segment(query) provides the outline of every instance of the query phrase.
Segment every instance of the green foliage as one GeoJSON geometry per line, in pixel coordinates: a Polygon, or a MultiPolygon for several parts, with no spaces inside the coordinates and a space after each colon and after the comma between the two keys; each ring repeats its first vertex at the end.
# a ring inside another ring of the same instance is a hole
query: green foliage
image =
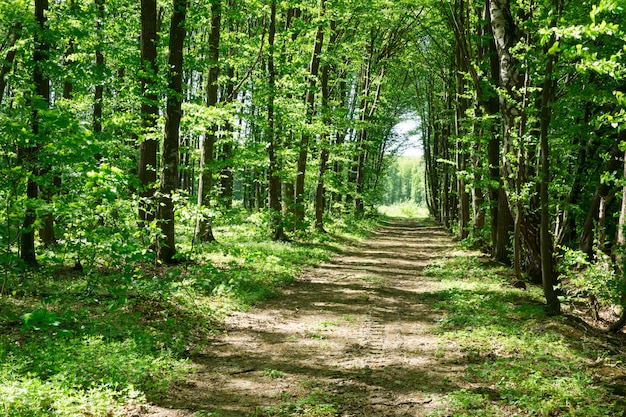
{"type": "Polygon", "coordinates": [[[576,250],[564,248],[559,264],[559,270],[561,274],[561,286],[565,292],[566,296],[575,301],[588,303],[591,298],[604,307],[622,304],[626,289],[623,278],[620,274],[616,273],[613,262],[607,255],[601,252],[596,254],[597,259],[592,262],[588,258],[586,254],[576,250]]]}
{"type": "Polygon", "coordinates": [[[624,403],[607,388],[612,376],[601,373],[588,365],[600,358],[608,362],[617,363],[621,360],[617,352],[607,352],[602,341],[593,337],[581,339],[576,336],[576,326],[568,318],[547,316],[541,304],[541,292],[535,287],[524,292],[504,285],[502,275],[506,274],[502,267],[494,268],[471,257],[458,257],[436,263],[425,271],[430,276],[441,280],[446,289],[429,295],[443,315],[438,330],[446,343],[454,344],[464,355],[457,361],[467,365],[466,380],[473,388],[456,389],[450,393],[447,415],[464,416],[488,416],[521,415],[616,416],[624,414],[624,403]]]}
{"type": "MultiPolygon", "coordinates": [[[[72,270],[51,252],[47,267],[8,274],[7,293],[0,301],[0,414],[37,417],[50,415],[71,416],[86,414],[104,417],[122,415],[122,405],[129,402],[155,401],[163,396],[169,387],[194,371],[187,357],[206,349],[209,336],[220,329],[220,317],[237,309],[242,309],[277,295],[280,288],[291,282],[304,266],[315,265],[372,229],[373,220],[356,222],[345,219],[328,227],[332,233],[316,235],[301,243],[282,243],[262,240],[265,234],[254,217],[248,218],[246,212],[233,210],[233,225],[221,218],[215,230],[221,241],[220,245],[208,244],[186,249],[193,260],[177,266],[167,267],[140,262],[122,250],[94,250],[94,258],[83,257],[86,266],[82,272],[72,270]]],[[[317,404],[323,394],[313,395],[286,407],[303,415],[329,415],[334,406],[330,401],[317,404]]],[[[129,234],[125,245],[141,248],[139,237],[129,234]]],[[[283,377],[278,371],[268,369],[265,374],[271,378],[283,377]]]]}
{"type": "Polygon", "coordinates": [[[392,204],[411,201],[419,206],[425,206],[425,170],[423,157],[405,157],[401,156],[395,157],[387,174],[387,182],[383,199],[384,204],[390,205],[392,204]]]}

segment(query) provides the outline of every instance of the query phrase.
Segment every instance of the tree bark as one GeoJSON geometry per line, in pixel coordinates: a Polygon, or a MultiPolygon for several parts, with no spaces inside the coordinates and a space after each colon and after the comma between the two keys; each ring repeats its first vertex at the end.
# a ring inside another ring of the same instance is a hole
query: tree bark
{"type": "MultiPolygon", "coordinates": [[[[206,107],[215,107],[218,102],[218,80],[220,71],[219,64],[219,55],[221,24],[221,0],[213,0],[211,3],[211,27],[208,44],[208,51],[210,63],[206,90],[207,94],[206,103],[206,107]]],[[[213,184],[214,154],[215,143],[217,138],[218,125],[212,125],[203,137],[200,164],[200,179],[198,187],[198,204],[206,208],[211,207],[211,189],[213,184]]],[[[200,216],[198,219],[197,232],[199,240],[205,242],[212,242],[216,241],[213,235],[210,217],[200,216]]]]}
{"type": "MultiPolygon", "coordinates": [[[[323,219],[325,200],[325,181],[324,177],[326,172],[330,153],[329,135],[328,130],[322,133],[320,141],[320,152],[319,165],[315,198],[315,229],[321,232],[325,232],[323,219]]],[[[329,86],[329,73],[330,69],[328,64],[323,64],[321,80],[322,98],[322,110],[324,125],[329,130],[331,122],[329,116],[330,111],[329,106],[330,93],[329,86]]]]}
{"type": "MultiPolygon", "coordinates": [[[[506,221],[512,218],[509,203],[509,199],[503,183],[503,178],[509,178],[512,171],[510,164],[506,157],[513,149],[513,132],[516,127],[516,118],[520,116],[517,106],[520,101],[518,90],[520,83],[517,63],[511,53],[511,49],[519,39],[519,34],[511,13],[509,0],[489,0],[489,15],[494,42],[498,58],[497,66],[498,72],[498,85],[506,94],[499,94],[499,107],[502,118],[502,140],[500,144],[502,151],[500,155],[501,161],[496,165],[500,167],[499,180],[501,185],[498,194],[497,224],[495,237],[497,241],[494,250],[495,260],[505,261],[508,256],[508,235],[511,224],[517,222],[518,227],[521,219],[506,221]]],[[[495,155],[495,149],[491,150],[491,147],[496,144],[490,142],[490,155],[495,155]]],[[[508,185],[514,188],[515,184],[508,185]]],[[[516,213],[516,217],[522,214],[516,213]]],[[[492,64],[494,70],[496,65],[492,64]]]]}
{"type": "MultiPolygon", "coordinates": [[[[554,97],[555,81],[552,79],[554,64],[557,58],[553,55],[549,55],[546,67],[543,87],[540,120],[541,174],[540,199],[541,211],[540,249],[541,259],[542,283],[544,295],[546,299],[548,313],[557,315],[560,314],[560,302],[554,289],[553,246],[553,241],[550,233],[549,198],[548,190],[550,182],[549,147],[548,138],[548,130],[550,123],[552,110],[551,105],[554,97]]],[[[552,35],[550,46],[555,42],[555,35],[552,35]]]]}
{"type": "Polygon", "coordinates": [[[35,200],[39,197],[38,186],[34,177],[37,173],[36,165],[37,159],[37,154],[43,140],[45,133],[41,125],[40,110],[44,110],[49,106],[50,98],[50,81],[44,70],[45,63],[47,59],[50,46],[45,39],[45,32],[47,28],[47,20],[48,0],[35,0],[35,10],[34,8],[36,26],[34,36],[34,42],[33,59],[34,63],[33,76],[33,81],[35,89],[35,95],[32,100],[32,131],[34,139],[34,144],[20,149],[18,160],[27,167],[30,174],[28,178],[26,194],[27,200],[27,207],[22,226],[20,255],[23,262],[27,265],[33,266],[37,264],[35,245],[35,229],[36,213],[34,208],[35,200]]]}
{"type": "Polygon", "coordinates": [[[276,0],[271,0],[270,9],[270,18],[268,38],[268,60],[267,65],[269,89],[267,109],[267,114],[268,126],[266,136],[269,162],[268,173],[268,202],[270,218],[270,233],[273,240],[286,240],[284,229],[281,208],[281,179],[279,173],[279,162],[277,152],[278,146],[275,125],[275,116],[276,72],[274,63],[276,25],[276,0]]]}
{"type": "MultiPolygon", "coordinates": [[[[294,195],[295,195],[295,226],[296,230],[304,230],[305,205],[305,195],[304,191],[308,152],[311,134],[306,127],[300,139],[294,195]]],[[[318,26],[311,59],[309,66],[309,70],[308,83],[305,97],[306,111],[306,122],[308,126],[312,126],[315,109],[315,103],[317,79],[320,65],[321,53],[324,40],[324,23],[320,22],[318,26]]],[[[321,21],[325,13],[325,0],[319,0],[319,17],[321,21]]]]}
{"type": "Polygon", "coordinates": [[[173,10],[171,20],[168,65],[168,96],[166,108],[165,134],[161,162],[162,167],[160,188],[161,198],[158,213],[158,220],[162,235],[157,248],[157,259],[164,263],[172,263],[176,254],[175,241],[175,210],[173,196],[178,187],[179,134],[180,122],[182,114],[182,86],[183,50],[186,34],[185,23],[188,0],[173,0],[173,10]]]}

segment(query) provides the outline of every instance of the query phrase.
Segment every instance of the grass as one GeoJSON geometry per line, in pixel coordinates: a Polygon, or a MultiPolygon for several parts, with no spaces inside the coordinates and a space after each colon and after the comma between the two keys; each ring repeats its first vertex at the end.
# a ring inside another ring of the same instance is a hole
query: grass
{"type": "Polygon", "coordinates": [[[252,417],[289,417],[293,416],[314,417],[333,417],[338,415],[339,411],[339,407],[336,400],[333,395],[327,393],[320,389],[315,389],[304,397],[295,399],[287,398],[281,401],[279,405],[267,407],[258,410],[252,417]]]}
{"type": "MultiPolygon", "coordinates": [[[[226,313],[243,309],[277,295],[281,287],[290,283],[303,267],[317,264],[368,233],[376,221],[358,222],[344,219],[330,226],[328,234],[312,234],[301,241],[285,243],[268,241],[258,219],[240,213],[234,224],[216,224],[214,231],[220,244],[192,245],[181,244],[179,250],[189,260],[176,266],[168,267],[126,259],[96,259],[97,264],[88,264],[83,272],[74,271],[51,251],[47,252],[39,269],[13,272],[8,275],[6,295],[0,298],[0,415],[23,417],[87,415],[97,417],[122,416],[125,403],[158,402],[172,385],[195,371],[187,358],[205,349],[210,335],[220,331],[220,322],[226,313]]],[[[299,415],[328,415],[311,402],[317,395],[296,404],[299,415]]],[[[265,374],[271,378],[281,378],[279,371],[268,369],[265,374]]]]}
{"type": "Polygon", "coordinates": [[[626,402],[622,396],[614,395],[612,387],[616,382],[614,372],[593,365],[599,357],[612,366],[623,367],[623,351],[618,348],[608,348],[602,334],[595,334],[589,329],[581,331],[575,324],[579,322],[566,316],[550,317],[544,311],[540,289],[534,288],[524,291],[507,286],[501,277],[507,271],[487,266],[474,257],[460,257],[439,262],[425,269],[425,274],[443,284],[444,290],[429,295],[433,303],[444,315],[437,328],[444,345],[453,344],[464,354],[460,361],[467,366],[465,386],[449,393],[447,409],[436,415],[473,416],[622,416],[626,414],[626,402]]]}
{"type": "Polygon", "coordinates": [[[429,217],[429,213],[427,208],[418,205],[410,201],[406,201],[408,202],[396,203],[391,205],[383,206],[378,207],[378,212],[383,215],[388,217],[397,218],[408,218],[412,219],[419,218],[425,218],[429,217]]]}

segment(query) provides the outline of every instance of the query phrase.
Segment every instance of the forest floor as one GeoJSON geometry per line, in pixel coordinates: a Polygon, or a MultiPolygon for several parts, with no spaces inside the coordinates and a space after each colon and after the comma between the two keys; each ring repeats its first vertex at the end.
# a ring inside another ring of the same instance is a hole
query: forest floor
{"type": "MultiPolygon", "coordinates": [[[[158,405],[140,405],[127,407],[127,416],[179,417],[188,416],[329,416],[356,417],[448,415],[449,394],[453,392],[470,393],[483,401],[500,400],[503,394],[495,391],[493,383],[479,377],[468,378],[468,366],[496,355],[466,348],[444,336],[438,326],[446,318],[437,303],[446,300],[436,295],[449,288],[445,281],[423,274],[424,269],[443,259],[477,257],[477,253],[460,250],[443,230],[424,221],[392,219],[385,222],[370,238],[317,267],[309,269],[278,296],[247,311],[234,313],[226,319],[224,331],[216,335],[205,351],[190,357],[197,371],[182,383],[175,384],[158,405]]],[[[625,375],[623,364],[612,361],[612,381],[625,375]]],[[[589,333],[583,325],[564,323],[569,332],[589,333]]],[[[510,288],[521,298],[526,297],[521,290],[510,288]]],[[[597,354],[592,354],[588,362],[593,366],[597,354]]],[[[535,300],[530,303],[540,310],[540,303],[535,300]]],[[[497,415],[509,415],[501,409],[497,415]]]]}

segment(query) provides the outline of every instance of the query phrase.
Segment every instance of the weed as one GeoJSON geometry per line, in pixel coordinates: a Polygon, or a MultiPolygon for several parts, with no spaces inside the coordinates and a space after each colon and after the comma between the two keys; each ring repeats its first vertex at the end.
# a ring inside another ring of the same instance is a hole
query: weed
{"type": "Polygon", "coordinates": [[[357,323],[359,320],[356,316],[348,314],[346,314],[342,316],[342,318],[343,320],[348,323],[357,323]]]}
{"type": "Polygon", "coordinates": [[[252,417],[283,417],[294,416],[317,417],[330,417],[337,416],[339,411],[336,399],[330,394],[318,389],[316,389],[304,398],[293,400],[283,400],[279,405],[261,408],[260,407],[252,417]]]}
{"type": "Polygon", "coordinates": [[[382,285],[384,282],[385,281],[381,278],[379,277],[365,276],[361,278],[364,282],[376,285],[382,285]]]}
{"type": "Polygon", "coordinates": [[[265,369],[263,372],[264,375],[270,378],[275,379],[279,379],[284,377],[286,375],[282,372],[274,369],[265,369]]]}

